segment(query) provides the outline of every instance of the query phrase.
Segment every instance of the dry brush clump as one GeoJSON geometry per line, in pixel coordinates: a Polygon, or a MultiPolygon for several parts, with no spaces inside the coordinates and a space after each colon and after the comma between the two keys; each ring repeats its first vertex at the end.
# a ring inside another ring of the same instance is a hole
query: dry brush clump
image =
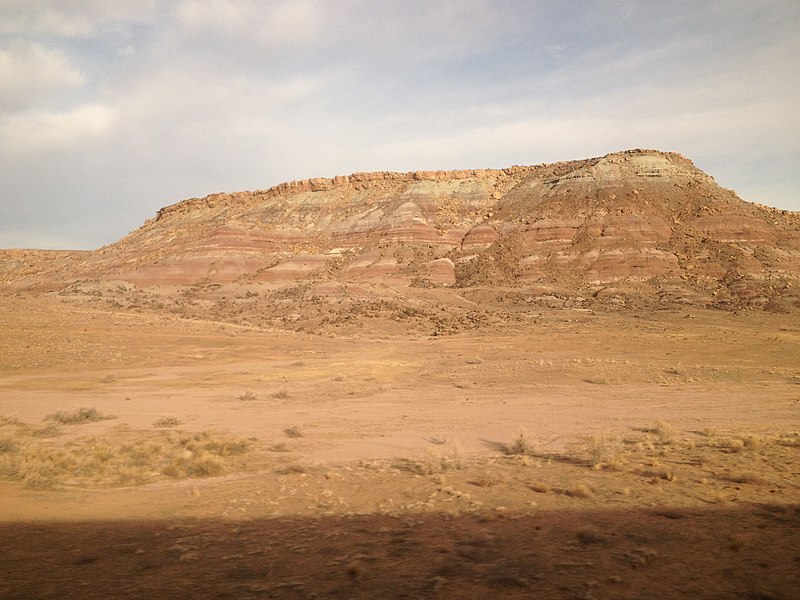
{"type": "Polygon", "coordinates": [[[504,453],[511,456],[533,456],[536,452],[536,441],[532,440],[525,429],[521,428],[511,442],[503,446],[504,453]]]}
{"type": "Polygon", "coordinates": [[[0,478],[18,481],[28,488],[50,488],[64,486],[87,487],[110,487],[140,485],[167,478],[178,479],[217,475],[226,471],[230,463],[250,449],[251,441],[207,431],[193,434],[164,433],[154,436],[135,432],[124,439],[116,440],[94,437],[82,437],[58,446],[37,439],[32,436],[14,438],[0,447],[6,450],[0,453],[0,478]]]}
{"type": "Polygon", "coordinates": [[[179,417],[172,415],[163,415],[154,421],[153,426],[160,428],[166,428],[179,426],[182,422],[179,417]]]}
{"type": "Polygon", "coordinates": [[[622,463],[620,442],[616,439],[606,434],[587,436],[578,448],[578,452],[589,464],[594,469],[616,469],[620,467],[622,463]]]}
{"type": "Polygon", "coordinates": [[[114,415],[110,415],[99,412],[96,408],[90,407],[80,407],[72,410],[63,410],[47,415],[44,420],[66,425],[78,425],[118,418],[114,415]]]}
{"type": "Polygon", "coordinates": [[[408,458],[399,459],[392,464],[397,470],[406,471],[419,475],[437,475],[450,471],[454,471],[464,469],[466,465],[462,457],[462,450],[460,445],[456,440],[448,447],[438,447],[430,449],[427,453],[425,457],[412,459],[408,458]]]}
{"type": "Polygon", "coordinates": [[[294,425],[285,429],[284,428],[284,433],[287,437],[292,438],[300,438],[304,436],[302,429],[298,425],[294,425]]]}

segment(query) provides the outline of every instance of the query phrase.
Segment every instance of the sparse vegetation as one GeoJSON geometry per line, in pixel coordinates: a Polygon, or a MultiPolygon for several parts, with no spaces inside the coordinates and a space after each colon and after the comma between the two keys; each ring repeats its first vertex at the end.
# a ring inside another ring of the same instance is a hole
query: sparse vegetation
{"type": "Polygon", "coordinates": [[[118,441],[94,437],[83,437],[72,441],[59,448],[31,441],[15,441],[5,445],[6,451],[0,454],[0,477],[20,481],[25,487],[42,489],[60,486],[107,487],[138,485],[164,478],[202,477],[224,473],[228,459],[246,453],[252,443],[248,440],[224,436],[211,432],[184,435],[164,434],[157,436],[144,436],[118,441]]]}
{"type": "Polygon", "coordinates": [[[50,422],[38,427],[34,427],[31,431],[31,435],[35,437],[54,437],[59,435],[63,432],[60,424],[56,422],[50,422]]]}
{"type": "Polygon", "coordinates": [[[0,415],[0,426],[11,425],[15,425],[20,424],[20,420],[17,417],[8,415],[0,415]]]}
{"type": "Polygon", "coordinates": [[[88,407],[80,407],[69,411],[59,411],[50,414],[45,417],[45,421],[50,421],[65,425],[77,425],[117,418],[116,416],[101,413],[96,408],[88,407]]]}
{"type": "Polygon", "coordinates": [[[596,469],[607,468],[615,468],[619,467],[621,460],[618,441],[607,435],[603,434],[586,437],[580,448],[581,453],[585,455],[591,466],[596,469]]]}
{"type": "Polygon", "coordinates": [[[287,437],[294,438],[299,438],[304,436],[303,432],[298,425],[294,425],[285,429],[284,428],[284,432],[287,437]]]}
{"type": "Polygon", "coordinates": [[[281,390],[272,394],[272,398],[284,400],[289,398],[290,396],[286,388],[282,388],[281,390]]]}
{"type": "Polygon", "coordinates": [[[579,482],[572,485],[563,491],[565,495],[576,498],[585,499],[590,498],[593,494],[591,487],[587,484],[583,482],[579,482]]]}
{"type": "Polygon", "coordinates": [[[0,437],[0,454],[10,453],[17,451],[19,447],[19,442],[13,438],[9,436],[0,437]]]}
{"type": "Polygon", "coordinates": [[[534,454],[535,449],[535,445],[530,439],[525,429],[520,429],[516,436],[512,440],[510,443],[505,446],[505,454],[520,456],[534,454]]]}
{"type": "Polygon", "coordinates": [[[183,422],[177,416],[171,415],[163,415],[154,421],[153,424],[154,427],[163,428],[175,427],[181,424],[183,422]]]}
{"type": "Polygon", "coordinates": [[[247,390],[244,394],[240,395],[238,399],[242,401],[253,401],[257,400],[257,397],[251,390],[247,390]]]}

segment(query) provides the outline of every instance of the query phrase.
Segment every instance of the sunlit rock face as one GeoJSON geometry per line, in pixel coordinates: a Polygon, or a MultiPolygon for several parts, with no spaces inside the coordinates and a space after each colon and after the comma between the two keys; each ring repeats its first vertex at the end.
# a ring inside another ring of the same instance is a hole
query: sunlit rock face
{"type": "Polygon", "coordinates": [[[526,286],[533,282],[554,284],[572,294],[595,293],[595,287],[617,282],[652,282],[654,289],[678,283],[695,291],[691,297],[725,299],[732,303],[768,303],[770,286],[791,297],[800,271],[800,216],[743,201],[679,154],[634,149],[591,159],[542,165],[454,171],[380,172],[288,182],[266,190],[214,194],[169,205],[126,238],[92,252],[1,251],[0,284],[6,289],[56,289],[82,279],[126,281],[141,286],[249,282],[389,281],[395,286],[526,286]]]}

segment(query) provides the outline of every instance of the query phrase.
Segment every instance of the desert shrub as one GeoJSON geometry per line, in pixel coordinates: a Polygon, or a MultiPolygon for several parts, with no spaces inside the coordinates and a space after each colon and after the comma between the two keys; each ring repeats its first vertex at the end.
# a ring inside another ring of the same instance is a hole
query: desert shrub
{"type": "Polygon", "coordinates": [[[100,413],[97,409],[90,407],[80,407],[69,411],[57,411],[46,416],[44,420],[67,425],[75,425],[101,421],[101,420],[114,419],[118,417],[111,415],[107,415],[100,413]]]}
{"type": "Polygon", "coordinates": [[[34,427],[31,431],[31,435],[35,437],[54,437],[61,434],[62,430],[60,424],[56,422],[51,422],[44,425],[38,427],[34,427]]]}
{"type": "Polygon", "coordinates": [[[8,436],[0,437],[0,454],[16,452],[19,448],[19,442],[12,437],[8,436]]]}
{"type": "Polygon", "coordinates": [[[239,396],[239,400],[244,401],[253,401],[257,400],[257,397],[252,391],[248,390],[245,393],[239,396]]]}
{"type": "Polygon", "coordinates": [[[580,448],[581,453],[584,454],[591,466],[596,469],[605,468],[616,468],[620,462],[619,451],[620,449],[619,442],[615,439],[604,434],[602,435],[590,436],[586,438],[580,448]]]}
{"type": "Polygon", "coordinates": [[[535,445],[528,435],[526,429],[520,429],[520,430],[510,443],[505,446],[504,450],[506,454],[519,456],[524,455],[531,455],[535,453],[535,445]]]}
{"type": "Polygon", "coordinates": [[[575,498],[580,498],[584,499],[589,498],[594,494],[592,490],[586,483],[581,482],[574,484],[562,492],[566,495],[575,498]]]}
{"type": "Polygon", "coordinates": [[[177,416],[171,415],[163,415],[154,421],[153,426],[161,428],[173,427],[177,426],[181,424],[181,420],[177,416]]]}
{"type": "Polygon", "coordinates": [[[533,491],[537,493],[549,493],[552,491],[552,487],[549,483],[540,482],[538,483],[533,483],[528,486],[533,491]]]}
{"type": "Polygon", "coordinates": [[[298,438],[303,437],[303,433],[301,429],[298,425],[294,425],[290,427],[283,430],[286,435],[291,438],[298,438]]]}
{"type": "Polygon", "coordinates": [[[25,487],[44,488],[68,485],[87,487],[108,487],[143,484],[165,478],[176,479],[217,475],[225,472],[228,460],[249,450],[250,440],[223,436],[212,432],[202,432],[197,434],[181,436],[165,433],[155,438],[143,437],[122,442],[92,437],[85,437],[74,440],[58,448],[30,442],[16,447],[14,452],[0,454],[0,477],[22,482],[25,487]]]}
{"type": "Polygon", "coordinates": [[[451,471],[463,469],[465,465],[462,456],[461,448],[457,441],[454,441],[450,447],[437,447],[429,450],[425,457],[416,459],[400,459],[394,462],[393,466],[398,469],[420,475],[435,475],[451,471]]]}
{"type": "Polygon", "coordinates": [[[656,421],[651,427],[649,431],[656,436],[657,440],[662,444],[667,444],[671,443],[674,435],[674,429],[671,424],[663,421],[656,421]]]}

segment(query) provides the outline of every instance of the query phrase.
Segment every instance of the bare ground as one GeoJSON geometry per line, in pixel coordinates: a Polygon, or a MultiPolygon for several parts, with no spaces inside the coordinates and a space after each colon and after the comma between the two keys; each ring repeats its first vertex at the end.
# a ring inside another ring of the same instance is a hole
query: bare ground
{"type": "Polygon", "coordinates": [[[402,321],[374,318],[328,336],[131,311],[112,311],[44,296],[18,296],[0,301],[0,544],[0,596],[11,598],[187,597],[406,598],[542,597],[549,598],[795,598],[800,587],[800,321],[796,315],[686,311],[606,313],[544,309],[534,318],[446,336],[404,331],[402,321]]]}

